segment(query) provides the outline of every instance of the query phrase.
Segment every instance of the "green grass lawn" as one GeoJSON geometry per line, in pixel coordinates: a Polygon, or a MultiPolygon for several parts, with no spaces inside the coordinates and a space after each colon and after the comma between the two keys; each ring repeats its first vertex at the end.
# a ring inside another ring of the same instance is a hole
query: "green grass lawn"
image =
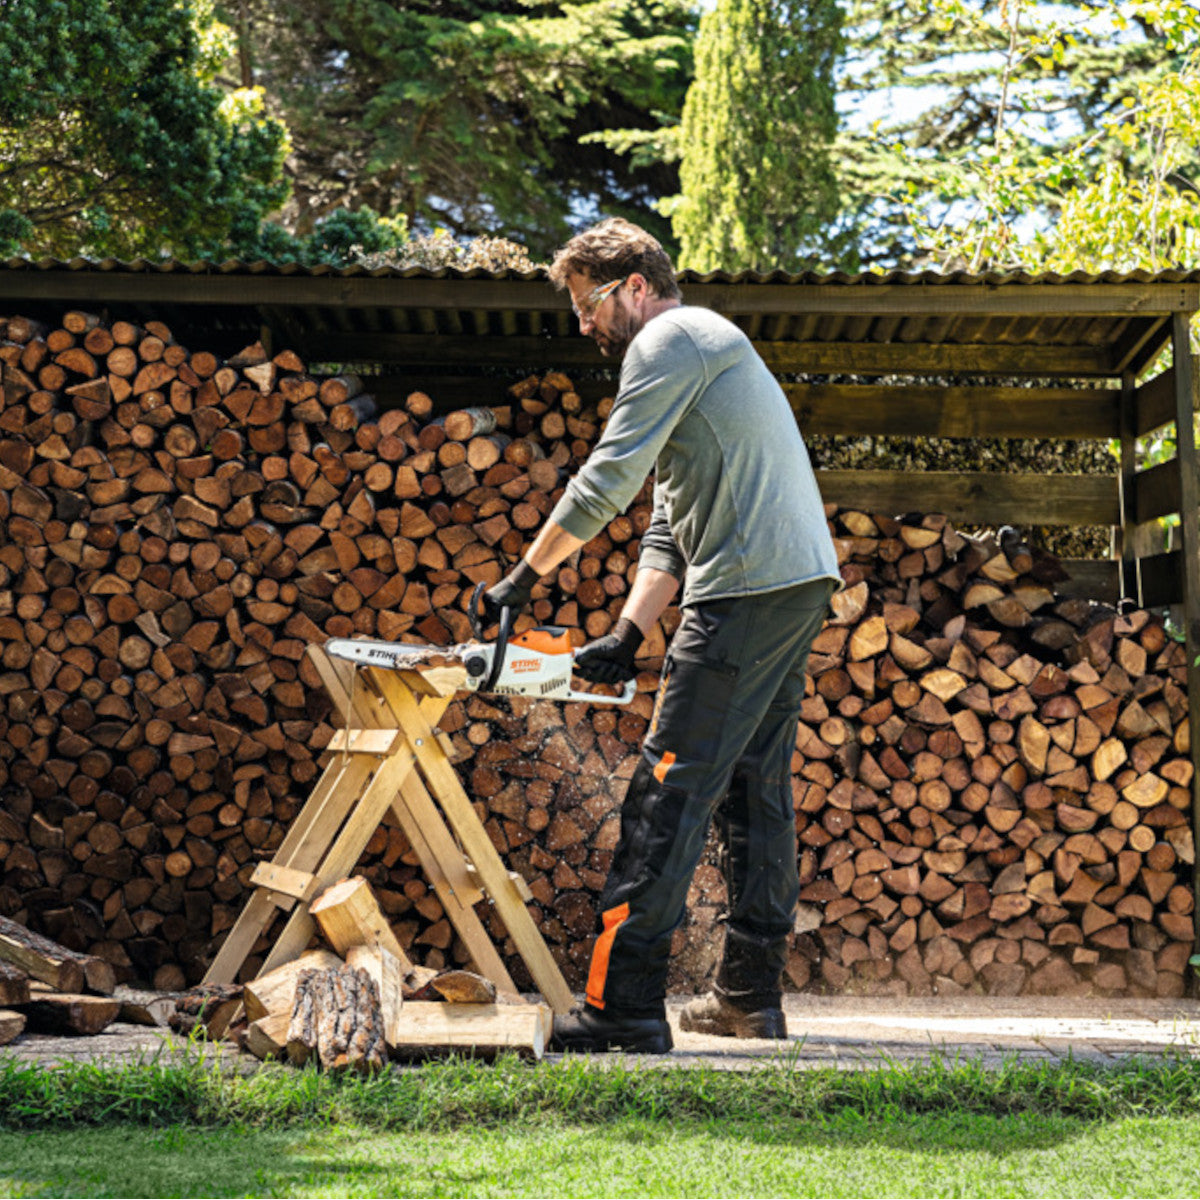
{"type": "Polygon", "coordinates": [[[0,1062],[0,1195],[13,1196],[1012,1196],[1194,1196],[1200,1194],[1200,1064],[1170,1058],[1105,1069],[1074,1062],[1055,1066],[1018,1064],[990,1070],[966,1062],[848,1072],[771,1066],[745,1074],[570,1060],[543,1064],[440,1062],[370,1080],[338,1079],[276,1066],[245,1077],[223,1073],[198,1054],[173,1063],[116,1068],[74,1066],[52,1071],[0,1062]]]}
{"type": "Polygon", "coordinates": [[[966,1115],[772,1123],[626,1119],[590,1126],[548,1123],[418,1134],[382,1133],[355,1125],[281,1130],[179,1127],[159,1129],[122,1125],[72,1131],[0,1134],[0,1194],[7,1196],[489,1197],[860,1196],[1195,1196],[1200,1179],[1200,1119],[1140,1118],[1093,1122],[1076,1118],[966,1115]]]}

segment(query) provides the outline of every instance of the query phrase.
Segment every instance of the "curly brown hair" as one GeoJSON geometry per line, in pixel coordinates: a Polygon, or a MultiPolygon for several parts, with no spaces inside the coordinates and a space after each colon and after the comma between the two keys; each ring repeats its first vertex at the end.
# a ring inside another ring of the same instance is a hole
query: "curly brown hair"
{"type": "Polygon", "coordinates": [[[557,253],[549,269],[550,280],[560,290],[566,287],[567,275],[582,274],[600,284],[636,273],[643,275],[656,296],[667,299],[680,299],[681,295],[671,260],[659,242],[641,227],[621,218],[609,218],[570,239],[557,253]]]}

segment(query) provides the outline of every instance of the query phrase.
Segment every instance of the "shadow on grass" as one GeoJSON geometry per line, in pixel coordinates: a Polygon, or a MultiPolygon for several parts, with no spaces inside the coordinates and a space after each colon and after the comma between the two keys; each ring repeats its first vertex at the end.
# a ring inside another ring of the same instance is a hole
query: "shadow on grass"
{"type": "Polygon", "coordinates": [[[1061,1117],[932,1114],[866,1118],[847,1109],[818,1121],[619,1119],[588,1126],[526,1120],[511,1125],[437,1132],[382,1133],[357,1126],[263,1129],[148,1128],[128,1125],[0,1134],[0,1193],[9,1196],[284,1196],[689,1195],[918,1194],[900,1182],[913,1172],[932,1177],[974,1161],[988,1179],[1004,1161],[1021,1166],[1050,1150],[1073,1163],[1070,1145],[1090,1123],[1061,1117]],[[838,1178],[851,1186],[838,1192],[838,1178]]]}

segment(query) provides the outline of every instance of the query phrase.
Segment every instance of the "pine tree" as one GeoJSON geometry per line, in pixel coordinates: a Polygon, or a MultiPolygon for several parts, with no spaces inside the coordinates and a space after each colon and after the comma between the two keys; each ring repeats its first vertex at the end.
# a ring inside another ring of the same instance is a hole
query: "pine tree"
{"type": "Polygon", "coordinates": [[[674,231],[681,244],[680,265],[698,270],[797,269],[830,257],[831,229],[838,207],[838,190],[829,150],[836,131],[833,78],[840,43],[841,14],[836,0],[720,0],[702,19],[696,46],[695,77],[685,103],[679,138],[681,195],[671,205],[674,231]]]}
{"type": "Polygon", "coordinates": [[[0,254],[21,251],[37,254],[196,255],[226,244],[234,231],[257,227],[264,216],[287,198],[282,162],[288,146],[285,128],[262,112],[261,97],[250,89],[226,94],[211,81],[222,55],[222,31],[204,0],[21,0],[0,0],[0,254]]]}
{"type": "MultiPolygon", "coordinates": [[[[1151,147],[1132,139],[1124,148],[1099,135],[1108,124],[1132,118],[1144,89],[1181,68],[1187,36],[1200,22],[1194,0],[1002,0],[849,0],[846,23],[847,50],[839,79],[839,104],[847,119],[838,144],[839,176],[866,260],[891,265],[908,263],[919,250],[912,237],[908,215],[913,204],[924,206],[935,220],[950,211],[964,192],[964,178],[998,166],[1070,185],[1065,175],[1087,173],[1116,150],[1121,164],[1132,176],[1150,171],[1151,147]]],[[[1056,213],[1026,191],[1011,198],[1027,223],[1051,221],[1056,213]]],[[[1187,175],[1200,166],[1200,149],[1187,175]]]]}
{"type": "Polygon", "coordinates": [[[604,211],[668,228],[654,207],[659,196],[678,188],[675,165],[616,153],[605,132],[630,128],[647,132],[678,118],[690,76],[694,0],[241,0],[229,0],[226,19],[236,19],[251,53],[227,64],[232,83],[247,66],[289,128],[294,148],[289,165],[295,191],[285,222],[302,235],[335,209],[370,207],[381,215],[405,218],[414,233],[444,227],[459,235],[499,234],[520,239],[537,253],[549,253],[569,232],[569,226],[604,211]]]}

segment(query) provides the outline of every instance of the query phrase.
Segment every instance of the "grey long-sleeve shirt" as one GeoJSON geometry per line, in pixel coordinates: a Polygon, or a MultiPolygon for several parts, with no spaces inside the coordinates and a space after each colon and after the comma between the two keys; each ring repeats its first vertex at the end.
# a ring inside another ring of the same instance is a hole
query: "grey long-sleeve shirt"
{"type": "Polygon", "coordinates": [[[784,394],[745,335],[728,320],[702,307],[670,308],[649,321],[630,343],[621,368],[619,391],[604,434],[550,516],[576,538],[590,540],[632,501],[652,468],[656,469],[653,520],[641,543],[639,563],[684,578],[683,604],[770,591],[823,577],[840,582],[837,561],[808,454],[784,394]]]}

